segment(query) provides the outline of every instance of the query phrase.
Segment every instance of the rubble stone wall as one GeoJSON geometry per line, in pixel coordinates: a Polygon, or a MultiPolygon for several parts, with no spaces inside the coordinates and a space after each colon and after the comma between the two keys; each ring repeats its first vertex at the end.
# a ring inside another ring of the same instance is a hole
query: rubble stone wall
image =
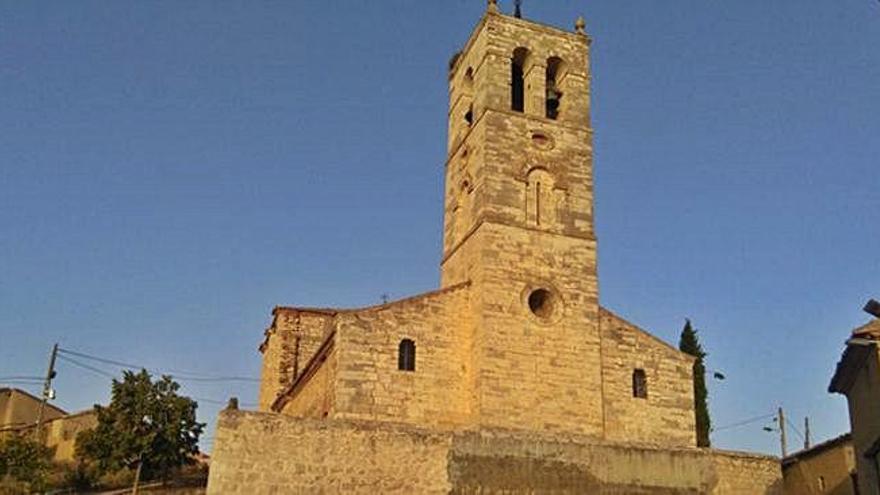
{"type": "Polygon", "coordinates": [[[542,493],[651,494],[782,495],[782,481],[778,458],[694,448],[662,448],[644,445],[604,443],[583,437],[537,435],[532,433],[494,430],[457,431],[424,429],[409,425],[367,421],[301,419],[279,414],[233,411],[223,411],[219,419],[208,486],[209,494],[316,493],[376,493],[495,494],[542,493]]]}

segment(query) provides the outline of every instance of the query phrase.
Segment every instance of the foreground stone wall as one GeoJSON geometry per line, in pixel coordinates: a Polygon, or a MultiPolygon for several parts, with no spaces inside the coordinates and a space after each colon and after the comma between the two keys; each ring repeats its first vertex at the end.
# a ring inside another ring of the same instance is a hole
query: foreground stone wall
{"type": "Polygon", "coordinates": [[[544,436],[506,431],[449,431],[424,429],[406,425],[360,421],[298,419],[283,415],[226,410],[220,414],[207,493],[215,494],[308,493],[469,493],[494,494],[540,493],[651,494],[782,495],[782,480],[777,458],[691,448],[665,448],[635,445],[595,443],[585,437],[544,436]]]}
{"type": "Polygon", "coordinates": [[[213,494],[362,493],[444,493],[448,491],[446,479],[446,457],[452,440],[448,434],[374,427],[369,423],[357,423],[300,419],[278,414],[223,411],[220,416],[212,456],[208,492],[213,494]]]}

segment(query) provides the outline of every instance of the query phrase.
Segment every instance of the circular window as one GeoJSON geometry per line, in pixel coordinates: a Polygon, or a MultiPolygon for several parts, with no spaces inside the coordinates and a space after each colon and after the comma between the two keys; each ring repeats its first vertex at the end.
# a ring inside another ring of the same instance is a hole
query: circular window
{"type": "Polygon", "coordinates": [[[543,288],[532,290],[528,297],[528,304],[529,308],[534,315],[543,319],[548,319],[553,315],[555,307],[555,298],[552,292],[543,288]]]}

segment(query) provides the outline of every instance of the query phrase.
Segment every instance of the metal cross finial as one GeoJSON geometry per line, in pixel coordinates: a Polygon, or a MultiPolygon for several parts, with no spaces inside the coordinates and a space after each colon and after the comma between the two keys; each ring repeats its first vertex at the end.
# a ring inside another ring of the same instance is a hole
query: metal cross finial
{"type": "Polygon", "coordinates": [[[515,0],[515,6],[514,17],[518,18],[522,18],[522,12],[521,10],[522,0],[515,0]]]}

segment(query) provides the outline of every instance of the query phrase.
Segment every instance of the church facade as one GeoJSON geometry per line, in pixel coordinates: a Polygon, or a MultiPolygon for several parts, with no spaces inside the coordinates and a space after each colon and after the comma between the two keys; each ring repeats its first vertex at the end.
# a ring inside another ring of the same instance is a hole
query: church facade
{"type": "Polygon", "coordinates": [[[599,305],[593,206],[593,135],[590,116],[590,40],[580,19],[572,33],[501,13],[491,0],[486,13],[449,67],[449,118],[440,287],[435,291],[363,309],[277,307],[260,348],[263,364],[258,413],[224,411],[218,429],[209,492],[224,493],[282,486],[292,491],[436,493],[584,493],[778,493],[779,465],[771,458],[696,449],[692,370],[694,359],[599,305]],[[273,452],[252,485],[241,485],[261,458],[260,445],[273,452]],[[398,473],[395,456],[416,466],[398,473]],[[352,455],[365,458],[347,465],[352,455]]]}

